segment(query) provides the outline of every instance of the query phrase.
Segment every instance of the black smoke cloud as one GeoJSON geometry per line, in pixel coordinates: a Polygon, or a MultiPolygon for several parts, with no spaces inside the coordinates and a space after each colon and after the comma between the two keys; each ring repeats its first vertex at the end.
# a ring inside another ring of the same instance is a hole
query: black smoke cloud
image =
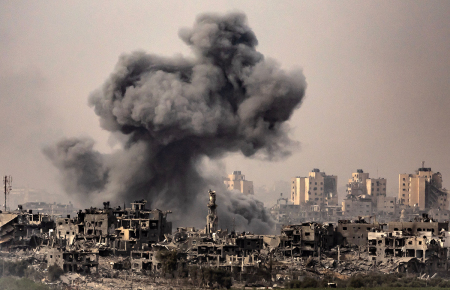
{"type": "MultiPolygon", "coordinates": [[[[285,72],[272,60],[267,60],[255,48],[258,43],[254,33],[247,25],[245,14],[234,13],[223,15],[204,14],[198,17],[192,29],[181,29],[178,36],[193,50],[194,58],[166,58],[142,52],[121,55],[114,71],[99,90],[91,94],[89,102],[99,117],[101,126],[123,141],[123,149],[109,154],[102,154],[93,150],[93,141],[88,139],[68,139],[45,149],[44,153],[61,172],[64,185],[69,193],[84,195],[90,201],[97,197],[128,201],[145,198],[152,202],[152,206],[170,209],[184,215],[198,209],[197,195],[205,195],[212,181],[200,174],[199,169],[203,158],[216,159],[230,152],[241,152],[246,156],[256,156],[271,159],[287,156],[292,142],[287,135],[288,128],[285,123],[301,103],[306,86],[305,78],[301,72],[285,72]]],[[[223,221],[235,215],[251,224],[259,222],[266,224],[270,220],[261,209],[254,205],[255,200],[230,193],[218,192],[226,206],[222,206],[223,221]]]]}

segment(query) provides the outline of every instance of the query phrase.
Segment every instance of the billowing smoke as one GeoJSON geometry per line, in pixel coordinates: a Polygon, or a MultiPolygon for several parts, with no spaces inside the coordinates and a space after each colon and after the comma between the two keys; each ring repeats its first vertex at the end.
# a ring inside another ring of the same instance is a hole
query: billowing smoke
{"type": "MultiPolygon", "coordinates": [[[[206,201],[199,205],[197,198],[199,194],[207,198],[207,189],[215,183],[200,173],[199,168],[204,158],[215,160],[230,152],[240,151],[246,156],[254,156],[271,159],[287,156],[292,142],[287,135],[288,128],[285,123],[300,104],[306,87],[305,79],[301,71],[285,72],[272,60],[267,60],[256,50],[257,40],[252,30],[247,26],[245,15],[238,13],[222,15],[205,14],[198,17],[192,29],[180,29],[179,36],[193,50],[194,58],[166,58],[142,52],[121,55],[114,71],[99,90],[92,93],[88,101],[99,117],[102,128],[111,132],[121,141],[124,149],[108,154],[102,154],[93,150],[94,141],[87,139],[68,139],[44,150],[45,154],[62,173],[63,184],[69,193],[84,195],[85,200],[94,201],[105,200],[130,201],[144,198],[150,201],[153,207],[171,209],[183,216],[200,216],[197,209],[201,206],[201,219],[205,219],[206,201]]],[[[221,215],[218,219],[229,223],[234,216],[236,224],[242,220],[260,230],[270,228],[270,219],[254,199],[216,190],[224,205],[219,207],[221,215]]]]}

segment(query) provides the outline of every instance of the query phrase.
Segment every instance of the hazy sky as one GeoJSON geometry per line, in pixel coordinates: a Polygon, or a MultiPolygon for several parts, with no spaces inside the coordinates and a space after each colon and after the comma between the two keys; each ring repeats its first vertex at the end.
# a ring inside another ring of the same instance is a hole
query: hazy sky
{"type": "Polygon", "coordinates": [[[0,174],[13,175],[13,185],[48,189],[55,192],[63,192],[58,184],[57,171],[45,158],[41,152],[43,146],[54,143],[62,137],[90,136],[97,140],[97,149],[106,152],[111,150],[107,132],[100,130],[98,118],[87,104],[88,95],[100,86],[113,70],[120,54],[138,50],[169,56],[191,53],[178,37],[178,29],[191,26],[199,13],[239,11],[246,13],[249,25],[254,31],[259,41],[258,50],[268,58],[274,58],[285,70],[302,69],[308,84],[303,103],[290,120],[292,138],[301,143],[288,159],[272,163],[255,159],[251,160],[235,155],[225,158],[226,171],[240,170],[257,186],[270,185],[277,180],[289,181],[293,176],[306,176],[314,167],[338,177],[338,186],[341,190],[352,173],[360,167],[371,175],[387,178],[388,195],[397,195],[399,173],[413,173],[425,160],[425,166],[442,173],[445,187],[450,188],[450,16],[450,1],[166,1],[0,1],[0,174]]]}

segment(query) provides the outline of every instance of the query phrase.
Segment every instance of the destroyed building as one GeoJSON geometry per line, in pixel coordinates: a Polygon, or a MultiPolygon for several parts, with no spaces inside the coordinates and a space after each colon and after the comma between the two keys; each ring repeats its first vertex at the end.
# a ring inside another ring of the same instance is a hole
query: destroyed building
{"type": "Polygon", "coordinates": [[[354,221],[346,220],[340,220],[336,228],[336,244],[344,246],[348,245],[350,246],[354,245],[359,246],[364,246],[367,244],[368,234],[371,230],[376,229],[374,230],[381,229],[384,225],[380,224],[377,222],[368,223],[365,219],[360,218],[354,221]]]}
{"type": "Polygon", "coordinates": [[[63,271],[68,272],[80,272],[90,274],[95,267],[95,272],[98,273],[98,262],[99,256],[98,251],[92,250],[85,250],[81,251],[75,250],[70,250],[63,248],[57,247],[53,247],[48,250],[47,255],[47,263],[48,267],[55,265],[59,266],[63,271]]]}
{"type": "Polygon", "coordinates": [[[448,222],[438,222],[430,218],[429,218],[427,214],[423,214],[421,218],[416,218],[416,221],[402,222],[389,222],[387,225],[389,231],[403,231],[415,235],[419,234],[421,232],[430,232],[434,234],[438,234],[442,231],[448,231],[449,225],[448,227],[448,222]]]}
{"type": "Polygon", "coordinates": [[[333,225],[312,223],[306,223],[299,225],[289,225],[282,228],[281,235],[288,238],[284,244],[286,255],[294,257],[312,257],[320,255],[320,250],[329,250],[334,246],[335,242],[334,228],[333,225]]]}
{"type": "Polygon", "coordinates": [[[23,210],[21,205],[19,205],[17,210],[12,212],[0,212],[0,250],[8,249],[20,247],[27,247],[39,243],[37,240],[37,236],[47,234],[55,228],[55,225],[50,216],[38,213],[33,213],[32,210],[27,211],[23,210]]]}
{"type": "Polygon", "coordinates": [[[129,255],[132,250],[148,249],[151,244],[163,240],[165,234],[170,234],[172,230],[172,226],[171,222],[167,221],[167,215],[170,211],[163,212],[157,209],[153,210],[149,210],[145,208],[146,203],[145,199],[131,203],[131,208],[111,208],[109,202],[105,202],[102,209],[94,208],[87,209],[84,211],[79,211],[76,217],[71,219],[70,217],[57,219],[56,224],[56,236],[59,240],[64,239],[65,245],[72,245],[78,240],[87,240],[102,244],[111,251],[116,254],[129,255]]]}
{"type": "MultiPolygon", "coordinates": [[[[168,211],[146,209],[146,200],[139,200],[131,203],[131,208],[112,207],[106,201],[101,208],[91,208],[78,212],[75,217],[58,218],[53,230],[48,231],[46,244],[42,238],[40,245],[45,251],[45,262],[47,266],[57,265],[65,272],[87,274],[102,272],[103,277],[114,275],[105,271],[130,271],[156,277],[163,274],[169,256],[177,273],[186,273],[195,268],[216,268],[228,271],[235,277],[249,277],[268,270],[273,280],[282,279],[296,279],[291,272],[298,269],[313,273],[319,271],[334,272],[338,275],[350,275],[369,270],[374,271],[399,272],[434,275],[438,273],[447,275],[450,244],[450,234],[447,223],[439,222],[426,215],[402,222],[394,221],[383,223],[370,216],[353,220],[340,220],[336,223],[308,222],[284,225],[278,235],[259,235],[251,233],[237,233],[219,229],[214,222],[218,220],[215,192],[210,190],[208,196],[206,226],[198,231],[193,227],[179,227],[173,234],[167,217],[168,211]]],[[[23,211],[12,214],[4,214],[1,225],[1,238],[11,244],[23,245],[26,235],[26,225],[43,228],[41,224],[47,217],[43,216],[36,218],[32,213],[23,211]],[[22,231],[16,226],[21,224],[25,224],[22,231]]]]}

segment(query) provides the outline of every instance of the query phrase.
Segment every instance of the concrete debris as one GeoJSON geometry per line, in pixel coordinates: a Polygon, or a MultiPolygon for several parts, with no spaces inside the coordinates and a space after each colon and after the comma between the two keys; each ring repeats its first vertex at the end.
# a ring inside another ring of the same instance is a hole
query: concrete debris
{"type": "Polygon", "coordinates": [[[57,265],[65,272],[56,283],[80,289],[96,288],[107,289],[130,287],[141,289],[158,289],[192,287],[202,288],[218,286],[217,281],[210,281],[205,277],[211,277],[204,271],[220,271],[236,287],[278,287],[287,281],[304,279],[308,277],[319,279],[328,277],[331,284],[347,279],[355,274],[380,273],[407,273],[417,275],[421,280],[447,276],[450,244],[450,234],[447,223],[441,223],[428,219],[409,222],[369,223],[362,219],[354,220],[342,220],[337,223],[323,223],[309,222],[283,226],[279,235],[257,235],[249,233],[238,233],[217,229],[214,194],[211,190],[206,228],[181,227],[172,232],[171,223],[166,219],[169,212],[145,209],[146,200],[135,201],[130,208],[111,208],[107,201],[102,209],[92,208],[78,212],[76,217],[57,218],[54,222],[44,214],[39,214],[36,220],[30,220],[31,213],[22,210],[0,215],[1,258],[9,261],[30,260],[32,268],[46,276],[47,267],[57,265]]]}

